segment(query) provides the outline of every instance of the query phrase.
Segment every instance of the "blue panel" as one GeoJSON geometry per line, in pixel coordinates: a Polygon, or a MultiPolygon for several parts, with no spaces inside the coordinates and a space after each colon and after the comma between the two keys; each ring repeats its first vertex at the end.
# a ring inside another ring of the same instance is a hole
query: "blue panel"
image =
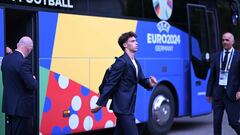
{"type": "MultiPolygon", "coordinates": [[[[141,64],[146,77],[152,75],[156,77],[160,83],[162,81],[168,82],[172,84],[176,90],[177,96],[178,102],[179,110],[178,109],[179,116],[190,115],[190,107],[191,103],[190,94],[189,90],[191,85],[191,81],[189,77],[190,70],[189,65],[189,56],[188,35],[187,33],[171,25],[166,22],[161,22],[157,23],[153,22],[138,21],[136,31],[139,50],[136,54],[136,56],[141,64]]],[[[151,92],[145,90],[142,86],[138,86],[135,116],[141,122],[147,121],[148,117],[148,111],[151,92]]]]}
{"type": "MultiPolygon", "coordinates": [[[[40,43],[39,50],[40,50],[39,55],[40,55],[40,59],[51,59],[52,55],[53,48],[54,44],[55,35],[56,31],[56,27],[58,18],[58,14],[56,13],[43,12],[39,12],[39,45],[40,43]]],[[[45,67],[45,68],[50,69],[50,67],[51,61],[45,61],[40,63],[40,66],[45,67]]]]}
{"type": "Polygon", "coordinates": [[[200,47],[197,40],[196,39],[192,37],[191,41],[192,39],[191,43],[192,41],[192,55],[196,57],[198,60],[202,60],[201,52],[200,51],[200,47]]]}
{"type": "MultiPolygon", "coordinates": [[[[176,89],[177,97],[173,97],[178,100],[178,104],[179,108],[178,113],[179,116],[189,115],[190,113],[190,108],[191,102],[189,88],[190,90],[190,82],[191,82],[189,77],[190,69],[185,67],[188,67],[189,62],[187,60],[179,59],[163,58],[161,59],[155,59],[149,60],[151,59],[144,60],[140,59],[139,61],[141,64],[146,77],[150,76],[151,75],[155,76],[157,78],[158,82],[160,82],[164,81],[170,83],[176,89]],[[165,67],[166,71],[162,71],[162,67],[165,67]]],[[[148,100],[150,99],[149,94],[145,92],[144,88],[140,87],[139,87],[137,99],[136,111],[140,111],[139,116],[140,116],[142,112],[146,112],[147,113],[148,112],[142,109],[148,109],[148,105],[149,101],[145,101],[145,99],[148,100]],[[140,98],[139,95],[144,95],[140,98]]]]}
{"type": "Polygon", "coordinates": [[[136,32],[138,38],[137,38],[139,49],[136,55],[138,57],[145,57],[156,58],[160,57],[165,58],[171,58],[175,57],[188,58],[189,51],[188,42],[188,34],[173,26],[163,21],[159,22],[160,23],[152,22],[138,21],[136,32]]]}
{"type": "Polygon", "coordinates": [[[139,85],[138,86],[137,97],[136,101],[135,114],[136,119],[140,121],[140,122],[144,122],[148,120],[148,112],[150,97],[152,92],[150,91],[148,91],[139,85]]]}
{"type": "Polygon", "coordinates": [[[191,116],[195,116],[205,114],[210,113],[212,109],[211,108],[211,104],[207,102],[206,97],[207,81],[210,75],[210,72],[208,72],[208,74],[207,79],[203,80],[198,78],[195,76],[193,67],[191,64],[191,73],[192,73],[191,77],[192,81],[192,96],[191,94],[192,103],[191,107],[192,109],[191,116]],[[196,83],[196,81],[201,81],[201,85],[199,86],[195,85],[196,83]]]}

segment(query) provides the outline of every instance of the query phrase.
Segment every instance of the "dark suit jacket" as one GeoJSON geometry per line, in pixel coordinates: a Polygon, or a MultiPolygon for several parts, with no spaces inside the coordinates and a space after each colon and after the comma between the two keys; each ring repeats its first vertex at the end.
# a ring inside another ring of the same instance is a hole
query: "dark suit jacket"
{"type": "Polygon", "coordinates": [[[138,68],[138,77],[136,77],[136,70],[129,56],[125,53],[123,55],[118,58],[112,66],[111,69],[112,70],[110,76],[109,74],[110,81],[103,86],[103,91],[99,98],[97,102],[97,105],[102,106],[106,106],[106,104],[111,94],[113,94],[112,97],[112,101],[111,108],[114,112],[122,114],[133,114],[135,109],[136,96],[137,90],[137,85],[138,83],[147,89],[151,89],[150,85],[149,80],[148,78],[145,78],[140,65],[136,59],[135,60],[137,64],[138,68]]]}
{"type": "Polygon", "coordinates": [[[1,68],[2,72],[3,88],[3,93],[2,112],[3,112],[9,115],[13,115],[20,116],[28,117],[33,115],[33,105],[34,101],[33,96],[33,90],[37,90],[38,88],[38,81],[34,79],[33,79],[31,63],[29,60],[25,59],[21,53],[17,51],[12,52],[14,53],[8,55],[3,58],[1,68]]]}
{"type": "MultiPolygon", "coordinates": [[[[223,98],[223,88],[219,88],[222,87],[218,85],[220,69],[220,58],[221,52],[217,52],[212,55],[211,64],[211,73],[208,82],[206,97],[207,96],[213,97],[213,99],[220,99],[222,96],[223,98]]],[[[234,52],[232,61],[231,66],[229,70],[228,81],[226,89],[227,94],[230,99],[234,101],[236,100],[236,92],[239,91],[240,91],[240,52],[236,50],[234,52]]]]}

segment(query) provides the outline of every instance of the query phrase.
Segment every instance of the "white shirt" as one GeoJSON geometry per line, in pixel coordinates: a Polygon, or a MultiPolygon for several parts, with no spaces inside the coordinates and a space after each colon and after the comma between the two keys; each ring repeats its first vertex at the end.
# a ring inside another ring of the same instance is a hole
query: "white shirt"
{"type": "Polygon", "coordinates": [[[23,52],[17,49],[14,50],[20,52],[23,56],[25,59],[25,56],[23,52]]]}
{"type": "Polygon", "coordinates": [[[136,62],[134,58],[132,59],[131,60],[136,70],[136,77],[138,77],[138,67],[136,62]]]}
{"type": "MultiPolygon", "coordinates": [[[[230,53],[228,53],[228,57],[227,62],[229,61],[231,52],[233,51],[233,47],[227,51],[230,53]]],[[[224,53],[228,50],[224,49],[223,52],[223,58],[224,58],[226,53],[224,53]]]]}

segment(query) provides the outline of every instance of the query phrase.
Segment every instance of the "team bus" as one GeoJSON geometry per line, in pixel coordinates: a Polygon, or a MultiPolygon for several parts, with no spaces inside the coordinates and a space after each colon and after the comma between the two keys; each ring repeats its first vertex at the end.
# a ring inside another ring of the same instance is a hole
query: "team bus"
{"type": "MultiPolygon", "coordinates": [[[[165,133],[170,130],[175,117],[188,116],[192,117],[211,113],[211,106],[205,99],[206,86],[210,71],[209,64],[212,53],[221,49],[221,36],[224,31],[231,31],[236,36],[236,46],[239,42],[240,37],[239,20],[239,0],[0,0],[0,56],[1,60],[6,54],[5,47],[9,47],[14,50],[19,39],[25,35],[31,36],[34,42],[34,49],[29,58],[32,62],[33,72],[39,81],[39,90],[35,90],[34,124],[34,134],[47,135],[70,134],[94,131],[101,129],[115,127],[116,119],[113,113],[109,108],[111,100],[107,103],[107,107],[92,115],[89,109],[94,107],[99,96],[98,87],[105,71],[114,61],[114,56],[119,56],[123,53],[117,42],[119,36],[123,33],[129,31],[134,31],[138,36],[139,49],[136,56],[140,63],[146,76],[153,75],[157,78],[159,84],[150,91],[146,91],[140,86],[138,87],[135,113],[136,123],[145,123],[148,130],[151,134],[165,133]]],[[[5,114],[0,113],[0,134],[5,134],[5,114]]],[[[2,85],[0,85],[0,107],[2,107],[2,85]]]]}

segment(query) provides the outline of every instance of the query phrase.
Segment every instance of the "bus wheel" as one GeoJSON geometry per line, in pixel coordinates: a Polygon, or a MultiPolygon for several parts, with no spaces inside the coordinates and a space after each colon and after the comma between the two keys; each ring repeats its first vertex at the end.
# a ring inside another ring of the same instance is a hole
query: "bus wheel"
{"type": "Polygon", "coordinates": [[[149,132],[153,135],[163,134],[167,132],[171,127],[173,123],[174,115],[175,111],[174,106],[174,100],[171,92],[168,87],[167,87],[163,85],[158,85],[154,90],[151,96],[149,108],[149,115],[148,124],[147,122],[149,132]]]}

